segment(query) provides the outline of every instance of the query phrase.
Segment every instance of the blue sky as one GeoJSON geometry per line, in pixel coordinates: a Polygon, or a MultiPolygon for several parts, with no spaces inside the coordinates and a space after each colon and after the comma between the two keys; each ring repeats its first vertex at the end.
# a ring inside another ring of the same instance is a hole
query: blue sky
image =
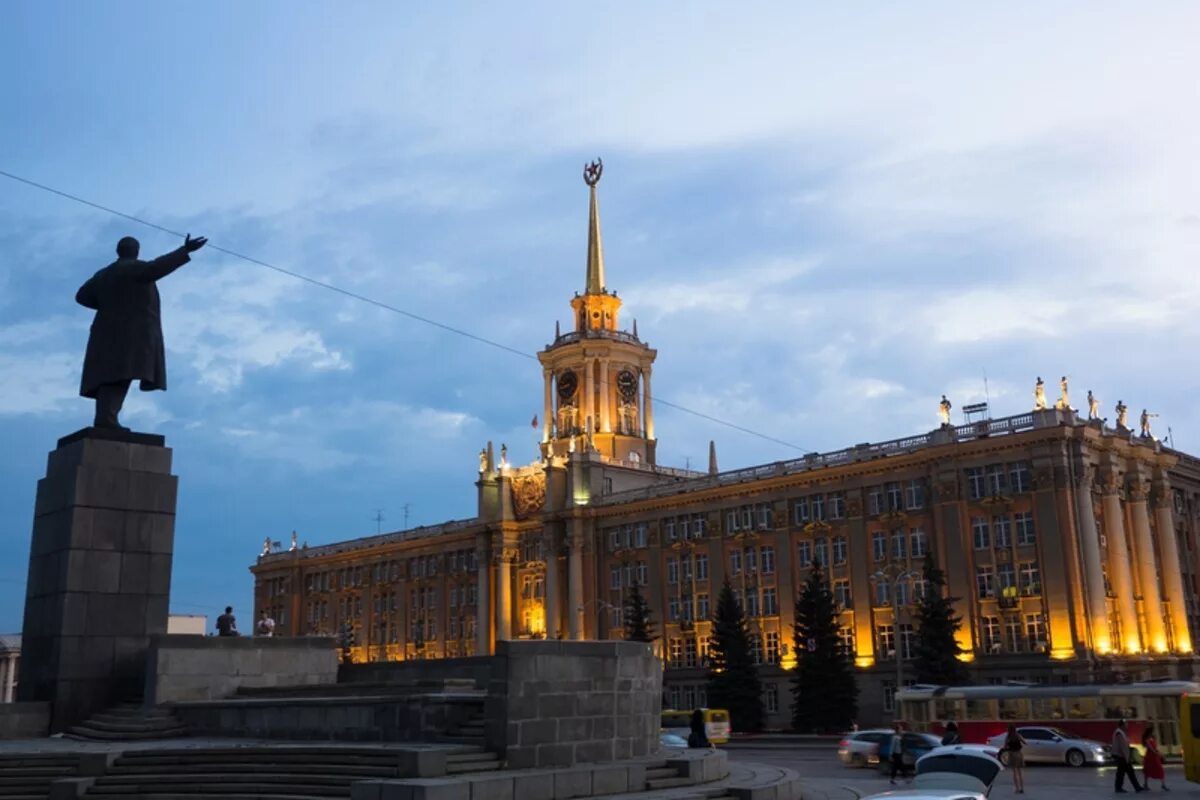
{"type": "MultiPolygon", "coordinates": [[[[1109,415],[1116,400],[1159,413],[1183,450],[1200,451],[1195,361],[1200,301],[1200,109],[1194,100],[1200,8],[1182,3],[952,4],[651,4],[134,3],[6,3],[0,30],[0,167],[531,352],[547,344],[584,277],[587,196],[580,167],[598,155],[607,165],[600,190],[609,285],[625,299],[624,315],[657,350],[656,395],[798,445],[797,452],[660,407],[656,416],[662,462],[703,464],[713,437],[724,469],[932,429],[943,391],[957,406],[983,398],[985,370],[995,414],[1028,410],[1034,377],[1069,374],[1077,402],[1092,387],[1109,415]]],[[[540,371],[535,364],[207,250],[162,284],[171,391],[133,396],[126,421],[167,435],[180,481],[172,610],[211,615],[228,602],[249,613],[251,564],[265,536],[319,543],[374,533],[377,507],[389,528],[430,523],[473,514],[476,455],[485,440],[506,441],[515,459],[533,457],[529,418],[540,411],[540,371]]],[[[56,438],[87,424],[92,408],[76,392],[89,315],[72,302],[76,286],[108,261],[120,235],[138,235],[148,256],[178,245],[169,237],[0,179],[0,631],[19,630],[35,485],[56,438]]]]}

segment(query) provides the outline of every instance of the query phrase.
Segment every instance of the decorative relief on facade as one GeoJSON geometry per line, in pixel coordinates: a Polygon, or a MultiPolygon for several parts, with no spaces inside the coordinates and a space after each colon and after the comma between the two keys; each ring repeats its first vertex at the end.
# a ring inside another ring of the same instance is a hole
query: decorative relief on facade
{"type": "Polygon", "coordinates": [[[505,564],[513,564],[518,562],[520,557],[520,549],[515,546],[507,545],[503,547],[494,549],[493,554],[493,563],[498,565],[505,564]]]}
{"type": "Polygon", "coordinates": [[[938,483],[936,491],[938,501],[943,502],[955,501],[959,495],[959,490],[957,480],[943,480],[938,483]]]}
{"type": "Polygon", "coordinates": [[[1130,501],[1137,502],[1142,502],[1146,501],[1150,493],[1150,484],[1143,480],[1131,480],[1126,487],[1127,496],[1130,501]]]}
{"type": "Polygon", "coordinates": [[[861,517],[863,510],[862,501],[857,492],[847,497],[847,513],[848,517],[861,517]]]}
{"type": "Polygon", "coordinates": [[[514,513],[518,519],[526,519],[539,513],[545,504],[546,484],[544,471],[512,477],[511,485],[514,513]]]}
{"type": "Polygon", "coordinates": [[[1040,467],[1034,470],[1033,479],[1033,486],[1034,490],[1041,490],[1052,489],[1054,486],[1054,472],[1052,467],[1040,467]]]}

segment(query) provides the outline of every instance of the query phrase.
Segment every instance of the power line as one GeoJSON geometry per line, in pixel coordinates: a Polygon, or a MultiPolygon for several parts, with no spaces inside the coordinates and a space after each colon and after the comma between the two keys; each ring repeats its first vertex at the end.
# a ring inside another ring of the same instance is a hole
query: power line
{"type": "MultiPolygon", "coordinates": [[[[207,247],[224,254],[382,309],[527,359],[538,361],[535,355],[468,331],[311,277],[239,252],[208,243],[207,247]]],[[[0,175],[14,181],[173,236],[182,237],[186,234],[139,217],[0,169],[0,175]]],[[[669,401],[656,396],[653,401],[658,404],[776,444],[802,451],[807,449],[798,445],[669,401]]],[[[602,386],[608,381],[600,380],[602,386]]]]}

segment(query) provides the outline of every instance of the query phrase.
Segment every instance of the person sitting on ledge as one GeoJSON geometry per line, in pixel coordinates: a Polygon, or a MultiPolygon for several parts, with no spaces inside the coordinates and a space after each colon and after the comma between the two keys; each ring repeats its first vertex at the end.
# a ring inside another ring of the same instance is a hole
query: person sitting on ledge
{"type": "Polygon", "coordinates": [[[233,610],[231,606],[225,607],[225,613],[219,616],[216,622],[216,629],[219,636],[239,636],[236,626],[236,619],[232,612],[233,610]]]}

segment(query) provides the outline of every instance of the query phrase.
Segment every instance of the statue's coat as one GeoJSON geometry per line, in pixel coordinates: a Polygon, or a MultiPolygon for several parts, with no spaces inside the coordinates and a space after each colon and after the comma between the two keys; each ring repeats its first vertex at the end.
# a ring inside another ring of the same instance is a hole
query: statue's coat
{"type": "Polygon", "coordinates": [[[160,298],[155,282],[191,260],[183,247],[150,261],[141,261],[134,258],[121,258],[99,271],[77,291],[76,302],[97,312],[91,326],[82,375],[80,395],[94,399],[98,386],[128,380],[139,380],[142,391],[165,390],[167,386],[164,348],[160,312],[160,298]]]}

